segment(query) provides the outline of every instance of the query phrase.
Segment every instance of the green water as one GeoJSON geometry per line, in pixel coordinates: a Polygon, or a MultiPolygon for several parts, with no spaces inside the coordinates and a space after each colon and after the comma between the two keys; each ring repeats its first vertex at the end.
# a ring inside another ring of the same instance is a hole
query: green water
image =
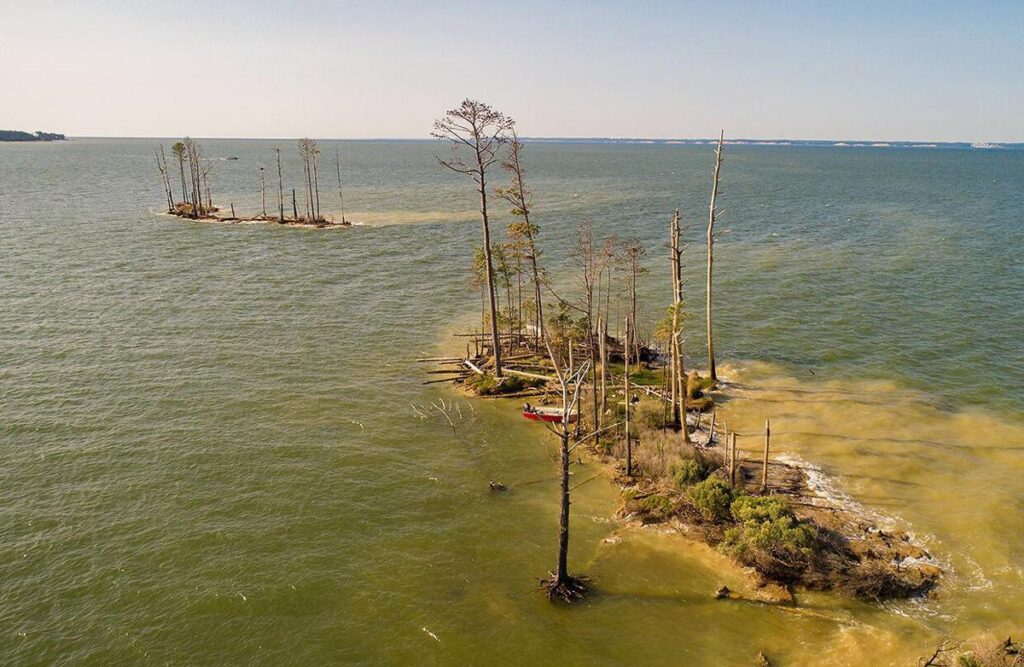
{"type": "MultiPolygon", "coordinates": [[[[743,578],[723,562],[674,536],[624,528],[613,519],[617,493],[590,463],[574,470],[572,567],[595,578],[596,592],[575,609],[550,606],[535,585],[555,563],[556,496],[553,444],[502,403],[456,399],[409,362],[435,352],[477,306],[464,275],[479,233],[468,185],[436,167],[430,143],[342,142],[348,216],[367,225],[340,231],[197,224],[159,216],[162,198],[149,140],[78,140],[66,143],[0,146],[0,656],[11,663],[456,663],[746,664],[761,650],[783,664],[909,664],[941,638],[1024,631],[1024,271],[1024,152],[735,147],[727,152],[724,237],[718,248],[718,352],[743,391],[724,410],[741,432],[772,416],[778,452],[818,463],[865,506],[920,536],[949,571],[937,600],[871,607],[820,594],[802,597],[806,612],[712,601],[709,593],[724,581],[742,588],[743,578]],[[445,420],[421,420],[411,406],[454,399],[462,413],[454,433],[445,420]],[[504,496],[488,494],[492,477],[512,487],[504,496]]],[[[700,364],[701,224],[705,215],[711,153],[705,147],[546,145],[527,148],[546,266],[564,277],[564,251],[579,219],[591,218],[599,232],[641,237],[651,249],[641,299],[649,323],[667,301],[665,235],[672,208],[681,207],[687,227],[687,299],[696,308],[688,349],[700,364]]],[[[216,165],[213,198],[247,213],[259,206],[258,163],[272,164],[275,141],[208,141],[209,154],[241,158],[216,165]]],[[[286,142],[286,180],[299,184],[296,150],[286,142]]],[[[335,210],[337,198],[324,176],[323,209],[335,210]]]]}

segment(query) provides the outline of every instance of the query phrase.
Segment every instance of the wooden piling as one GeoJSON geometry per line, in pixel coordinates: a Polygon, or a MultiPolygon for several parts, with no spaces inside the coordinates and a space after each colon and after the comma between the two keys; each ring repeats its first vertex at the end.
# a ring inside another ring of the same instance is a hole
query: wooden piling
{"type": "Polygon", "coordinates": [[[731,458],[732,464],[730,470],[730,483],[734,488],[736,484],[736,475],[738,464],[737,436],[734,431],[731,435],[731,458]]]}
{"type": "Polygon", "coordinates": [[[765,435],[762,472],[761,481],[761,493],[767,493],[768,487],[768,465],[770,442],[770,419],[766,418],[765,429],[765,435]]]}

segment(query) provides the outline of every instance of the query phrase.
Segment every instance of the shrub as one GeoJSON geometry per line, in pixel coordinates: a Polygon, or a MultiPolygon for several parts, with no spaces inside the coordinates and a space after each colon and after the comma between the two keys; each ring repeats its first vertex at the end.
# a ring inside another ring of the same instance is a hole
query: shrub
{"type": "Polygon", "coordinates": [[[729,510],[734,497],[732,489],[722,480],[715,478],[709,478],[691,487],[689,494],[690,498],[694,505],[706,519],[720,521],[729,519],[730,514],[729,510]]]}
{"type": "Polygon", "coordinates": [[[689,486],[701,482],[707,478],[709,471],[706,465],[702,462],[695,459],[685,459],[672,464],[670,468],[670,474],[673,481],[679,487],[689,486]]]}
{"type": "Polygon", "coordinates": [[[664,496],[655,494],[643,498],[637,502],[637,506],[640,511],[655,518],[664,518],[671,514],[674,508],[671,500],[664,496]]]}
{"type": "Polygon", "coordinates": [[[726,531],[723,547],[734,555],[742,559],[755,559],[760,555],[769,555],[777,559],[793,560],[810,555],[816,549],[817,537],[813,528],[797,519],[786,500],[777,496],[762,497],[740,496],[733,501],[730,510],[738,525],[726,531]]]}

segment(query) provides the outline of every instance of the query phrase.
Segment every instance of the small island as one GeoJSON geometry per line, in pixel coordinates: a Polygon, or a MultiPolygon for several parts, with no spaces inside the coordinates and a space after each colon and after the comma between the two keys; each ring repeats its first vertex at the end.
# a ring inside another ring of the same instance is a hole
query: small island
{"type": "MultiPolygon", "coordinates": [[[[300,211],[295,188],[291,188],[291,217],[286,217],[286,199],[280,147],[276,149],[277,196],[276,209],[268,216],[266,166],[258,165],[258,173],[261,208],[258,214],[244,216],[236,215],[234,202],[228,204],[229,213],[214,204],[210,182],[215,160],[206,155],[198,141],[189,136],[171,145],[171,151],[178,170],[169,164],[162,144],[154,149],[154,156],[161,178],[167,205],[167,214],[196,221],[219,223],[270,223],[301,227],[326,228],[348,227],[354,224],[345,217],[342,189],[340,153],[335,150],[335,161],[339,199],[341,207],[341,220],[337,221],[322,214],[320,204],[319,158],[320,150],[316,140],[304,137],[298,141],[299,152],[303,162],[302,185],[302,211],[300,211]],[[176,176],[180,177],[180,197],[176,198],[174,190],[176,176]]],[[[234,155],[225,160],[238,160],[234,155]]]]}
{"type": "Polygon", "coordinates": [[[0,141],[9,142],[40,142],[63,141],[68,140],[64,134],[39,131],[32,133],[16,130],[0,130],[0,141]]]}
{"type": "MultiPolygon", "coordinates": [[[[439,164],[470,179],[481,200],[482,245],[475,250],[469,285],[480,294],[479,329],[456,334],[467,342],[464,355],[419,359],[438,364],[436,382],[449,382],[472,397],[517,398],[516,410],[527,420],[543,425],[558,444],[560,493],[557,566],[541,583],[549,598],[572,603],[594,585],[585,574],[570,573],[568,562],[570,519],[571,466],[585,457],[601,462],[620,493],[618,516],[628,524],[668,526],[687,538],[718,550],[751,575],[760,602],[795,607],[799,590],[832,591],[869,602],[929,596],[944,573],[932,555],[905,530],[888,529],[855,502],[823,492],[810,467],[775,457],[769,420],[762,430],[737,432],[716,412],[716,404],[735,398],[735,384],[719,374],[714,343],[713,314],[716,225],[721,214],[719,185],[725,147],[723,131],[715,144],[706,232],[705,331],[689,332],[684,283],[684,221],[678,209],[666,221],[670,268],[665,292],[672,295],[662,320],[647,328],[638,319],[637,285],[647,250],[639,239],[596,238],[592,221],[581,221],[567,251],[569,282],[553,284],[538,266],[540,227],[530,221],[533,197],[525,185],[524,146],[516,137],[515,121],[480,101],[468,100],[435,122],[433,135],[453,149],[439,164]],[[485,185],[489,168],[497,164],[509,174],[509,184],[493,193],[512,208],[505,242],[491,240],[485,185]],[[707,367],[700,375],[691,367],[685,347],[701,333],[706,339],[707,367]],[[544,303],[544,292],[554,297],[554,303],[544,303]]],[[[740,600],[738,594],[724,586],[708,593],[721,600],[740,600]]],[[[489,481],[492,493],[507,490],[500,481],[489,481]]],[[[450,419],[443,405],[434,409],[450,419]]]]}

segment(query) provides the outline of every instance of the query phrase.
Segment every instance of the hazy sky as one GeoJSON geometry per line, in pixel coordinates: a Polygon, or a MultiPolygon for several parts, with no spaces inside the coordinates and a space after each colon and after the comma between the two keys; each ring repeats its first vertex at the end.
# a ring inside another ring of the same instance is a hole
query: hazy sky
{"type": "Polygon", "coordinates": [[[433,2],[253,1],[151,2],[0,0],[0,129],[56,130],[74,135],[370,138],[428,136],[433,119],[466,97],[480,98],[516,118],[524,136],[709,137],[722,126],[730,137],[759,138],[1024,141],[1024,1],[986,2],[810,2],[433,2]]]}

